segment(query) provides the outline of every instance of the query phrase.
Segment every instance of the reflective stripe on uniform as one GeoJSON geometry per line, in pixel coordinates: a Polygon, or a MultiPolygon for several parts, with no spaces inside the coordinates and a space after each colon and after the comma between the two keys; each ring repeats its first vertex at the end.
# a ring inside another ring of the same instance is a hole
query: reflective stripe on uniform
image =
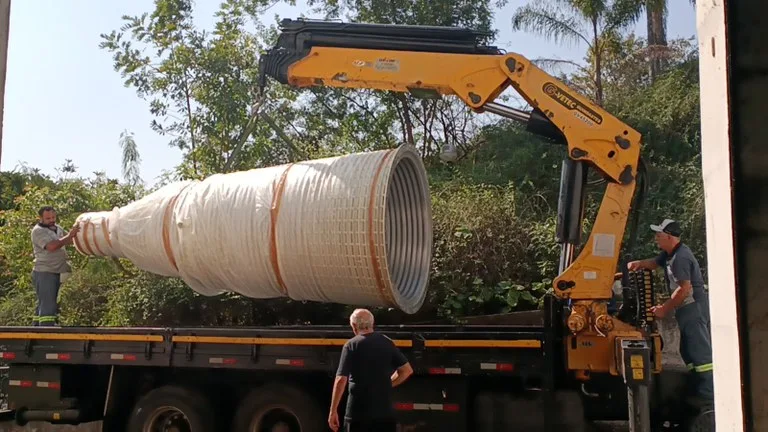
{"type": "Polygon", "coordinates": [[[709,364],[704,364],[697,366],[694,367],[695,372],[700,372],[698,373],[704,372],[708,372],[713,370],[713,364],[711,363],[707,363],[709,364]]]}

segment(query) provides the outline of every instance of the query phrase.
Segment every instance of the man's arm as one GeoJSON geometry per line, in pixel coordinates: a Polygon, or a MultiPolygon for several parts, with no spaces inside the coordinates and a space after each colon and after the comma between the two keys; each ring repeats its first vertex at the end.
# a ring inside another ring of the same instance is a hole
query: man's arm
{"type": "Polygon", "coordinates": [[[47,251],[52,252],[57,250],[72,243],[74,237],[69,234],[60,239],[51,241],[45,244],[45,248],[47,251]]]}
{"type": "Polygon", "coordinates": [[[663,309],[660,314],[656,311],[653,312],[662,317],[681,306],[685,299],[691,294],[693,290],[691,282],[691,273],[692,263],[687,259],[683,257],[677,257],[673,263],[671,271],[676,280],[678,285],[670,297],[661,307],[663,309]]]}
{"type": "Polygon", "coordinates": [[[669,300],[665,302],[664,306],[669,310],[677,309],[683,303],[684,299],[688,297],[691,293],[693,289],[690,280],[678,280],[678,286],[672,294],[669,300]]]}
{"type": "Polygon", "coordinates": [[[393,365],[396,369],[391,377],[392,387],[397,387],[408,379],[413,374],[413,370],[407,359],[397,347],[392,342],[393,356],[393,365]]]}
{"type": "Polygon", "coordinates": [[[345,391],[348,380],[348,376],[337,375],[334,382],[332,393],[332,397],[330,411],[334,413],[337,412],[340,401],[342,396],[345,391]]]}
{"type": "Polygon", "coordinates": [[[664,258],[660,255],[655,257],[642,260],[633,261],[628,264],[628,268],[633,271],[642,269],[655,270],[660,266],[660,262],[664,258]]]}
{"type": "Polygon", "coordinates": [[[329,425],[334,431],[339,427],[337,414],[340,401],[343,394],[346,388],[350,371],[349,349],[347,344],[345,344],[342,349],[339,364],[333,386],[331,403],[329,413],[329,425]]]}
{"type": "Polygon", "coordinates": [[[39,231],[35,231],[33,235],[33,241],[44,248],[46,251],[52,252],[72,243],[76,235],[80,228],[76,225],[73,229],[60,239],[54,240],[49,241],[43,232],[39,231]]]}
{"type": "Polygon", "coordinates": [[[672,264],[671,269],[673,275],[677,281],[678,286],[674,291],[670,299],[664,304],[668,304],[670,308],[675,309],[681,305],[686,297],[692,294],[693,289],[691,284],[693,263],[683,255],[681,257],[676,258],[672,264]]]}
{"type": "Polygon", "coordinates": [[[412,375],[413,371],[412,366],[407,362],[395,370],[391,377],[392,387],[396,387],[404,382],[412,375]]]}

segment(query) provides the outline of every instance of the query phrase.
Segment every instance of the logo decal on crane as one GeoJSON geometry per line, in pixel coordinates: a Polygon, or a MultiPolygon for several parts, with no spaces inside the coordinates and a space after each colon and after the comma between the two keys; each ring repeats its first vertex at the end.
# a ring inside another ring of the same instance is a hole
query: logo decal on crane
{"type": "Polygon", "coordinates": [[[400,72],[400,62],[398,59],[388,58],[378,58],[374,64],[374,68],[378,71],[387,72],[400,72]]]}
{"type": "Polygon", "coordinates": [[[577,118],[590,123],[602,124],[603,119],[599,114],[581,102],[576,98],[572,96],[553,83],[548,82],[543,85],[544,93],[569,110],[574,111],[577,118]]]}

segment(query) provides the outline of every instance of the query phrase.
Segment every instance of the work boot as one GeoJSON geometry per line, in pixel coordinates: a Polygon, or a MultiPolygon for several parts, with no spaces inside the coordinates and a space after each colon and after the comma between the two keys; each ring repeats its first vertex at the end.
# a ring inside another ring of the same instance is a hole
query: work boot
{"type": "Polygon", "coordinates": [[[714,410],[714,398],[696,394],[688,397],[686,401],[690,408],[697,412],[703,412],[709,410],[714,410]]]}

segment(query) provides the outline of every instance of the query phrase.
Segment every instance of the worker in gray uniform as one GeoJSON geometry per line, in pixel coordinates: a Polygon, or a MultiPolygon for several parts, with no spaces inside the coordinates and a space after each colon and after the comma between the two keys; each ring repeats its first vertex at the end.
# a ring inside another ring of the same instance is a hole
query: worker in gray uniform
{"type": "Polygon", "coordinates": [[[660,267],[664,269],[665,279],[670,298],[661,305],[654,306],[651,310],[656,317],[663,318],[673,313],[678,323],[680,334],[680,354],[692,374],[693,389],[696,393],[690,400],[695,406],[711,405],[714,399],[710,314],[708,294],[704,287],[704,283],[699,264],[689,247],[680,240],[682,232],[679,224],[671,219],[665,219],[660,225],[650,225],[655,234],[655,240],[661,251],[657,257],[628,263],[629,270],[648,269],[653,270],[660,267]]]}
{"type": "Polygon", "coordinates": [[[79,225],[75,224],[69,233],[65,233],[63,229],[57,224],[57,214],[54,208],[49,206],[45,206],[39,209],[39,220],[32,229],[31,234],[34,257],[34,265],[32,273],[33,286],[38,299],[33,325],[46,326],[54,326],[58,324],[58,296],[62,274],[72,272],[68,263],[65,246],[72,243],[79,230],[79,225]]]}

